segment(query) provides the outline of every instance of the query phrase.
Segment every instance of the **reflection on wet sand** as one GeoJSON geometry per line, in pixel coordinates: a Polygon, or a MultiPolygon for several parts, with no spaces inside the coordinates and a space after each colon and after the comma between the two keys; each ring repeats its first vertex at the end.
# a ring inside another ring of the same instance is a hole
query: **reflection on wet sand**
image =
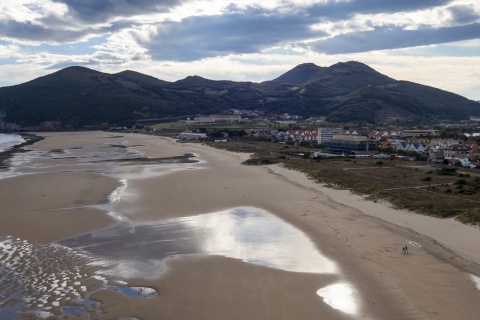
{"type": "Polygon", "coordinates": [[[477,275],[470,274],[470,276],[473,281],[474,282],[477,289],[480,290],[480,277],[476,276],[477,275]]]}
{"type": "MultiPolygon", "coordinates": [[[[314,245],[304,233],[265,210],[249,207],[242,207],[229,210],[194,216],[170,219],[154,223],[134,225],[121,220],[116,226],[59,242],[59,244],[78,250],[89,257],[92,265],[100,269],[105,274],[130,278],[157,278],[166,271],[165,260],[175,256],[190,254],[201,254],[218,255],[242,260],[246,262],[272,268],[293,272],[338,274],[338,269],[335,263],[320,253],[314,245]]],[[[317,293],[331,307],[349,314],[356,314],[359,308],[358,295],[352,285],[342,282],[319,289],[317,293]]]]}
{"type": "Polygon", "coordinates": [[[9,236],[0,238],[0,319],[13,319],[24,313],[32,314],[40,318],[46,318],[55,314],[78,312],[91,315],[99,312],[99,303],[87,299],[88,292],[101,288],[101,283],[92,277],[92,273],[86,267],[86,258],[58,245],[31,243],[25,240],[9,236]],[[75,305],[68,305],[73,301],[75,305]]]}
{"type": "Polygon", "coordinates": [[[348,283],[339,283],[327,286],[318,290],[317,294],[323,298],[324,302],[331,306],[333,308],[349,314],[356,314],[358,310],[357,295],[352,285],[348,283]]]}
{"type": "Polygon", "coordinates": [[[226,257],[240,259],[246,262],[293,272],[326,273],[335,273],[337,269],[335,263],[321,254],[305,234],[266,211],[256,208],[237,208],[229,210],[190,217],[176,218],[149,224],[136,225],[132,228],[122,223],[116,226],[59,242],[59,244],[75,249],[79,249],[90,257],[95,265],[103,269],[103,273],[127,277],[158,278],[165,269],[164,260],[175,255],[192,254],[200,254],[221,255],[226,257]]]}

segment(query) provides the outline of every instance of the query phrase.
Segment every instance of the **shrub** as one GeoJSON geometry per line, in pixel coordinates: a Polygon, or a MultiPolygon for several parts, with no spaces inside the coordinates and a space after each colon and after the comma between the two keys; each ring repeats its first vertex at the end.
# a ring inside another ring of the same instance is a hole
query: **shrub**
{"type": "Polygon", "coordinates": [[[480,208],[473,208],[465,211],[460,214],[456,217],[457,220],[462,222],[465,223],[469,223],[474,225],[479,224],[480,224],[480,208]]]}
{"type": "Polygon", "coordinates": [[[463,190],[462,190],[464,195],[472,195],[476,194],[476,193],[475,189],[465,189],[463,190]]]}
{"type": "Polygon", "coordinates": [[[468,184],[468,181],[465,179],[460,179],[458,180],[453,184],[458,185],[464,185],[468,184]]]}
{"type": "Polygon", "coordinates": [[[380,160],[375,163],[375,164],[379,166],[381,166],[385,163],[381,160],[380,160]]]}
{"type": "Polygon", "coordinates": [[[426,177],[422,179],[420,180],[422,181],[432,181],[432,178],[430,177],[426,177]]]}
{"type": "Polygon", "coordinates": [[[438,175],[455,175],[457,170],[457,168],[440,168],[442,169],[437,169],[435,173],[438,175]]]}

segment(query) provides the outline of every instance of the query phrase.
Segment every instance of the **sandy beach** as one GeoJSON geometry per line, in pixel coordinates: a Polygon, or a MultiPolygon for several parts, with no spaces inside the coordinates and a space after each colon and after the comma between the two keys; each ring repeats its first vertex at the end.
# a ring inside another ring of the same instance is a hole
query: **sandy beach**
{"type": "MultiPolygon", "coordinates": [[[[480,291],[470,275],[480,276],[480,229],[449,220],[442,220],[392,208],[388,204],[370,202],[345,190],[331,189],[311,181],[304,174],[275,165],[263,166],[247,166],[240,164],[250,155],[229,152],[194,143],[178,143],[168,138],[142,135],[99,132],[41,133],[45,139],[27,147],[31,151],[11,159],[11,168],[0,180],[1,213],[0,236],[4,237],[1,262],[13,270],[30,258],[29,252],[48,252],[54,246],[67,265],[44,266],[41,261],[33,263],[32,270],[25,268],[23,276],[29,278],[36,272],[62,273],[63,280],[52,285],[53,277],[41,285],[59,292],[38,298],[20,311],[34,318],[67,317],[61,309],[76,297],[99,302],[79,318],[116,319],[124,317],[143,319],[459,319],[477,319],[480,312],[480,291]],[[139,268],[135,261],[114,276],[91,263],[88,255],[72,257],[69,250],[91,246],[97,239],[105,239],[105,251],[115,252],[121,239],[128,239],[125,251],[136,241],[137,257],[146,257],[139,268]],[[156,295],[144,298],[128,297],[104,283],[156,289],[156,295]],[[195,153],[198,163],[175,161],[138,164],[122,161],[126,157],[147,157],[153,159],[180,157],[189,153],[195,153]],[[220,232],[226,227],[249,234],[247,240],[228,238],[232,245],[219,247],[226,235],[220,232]],[[319,290],[345,284],[332,299],[324,297],[319,290]],[[263,243],[261,222],[270,233],[271,243],[263,243]],[[264,219],[259,222],[242,221],[247,225],[238,225],[238,216],[264,219]],[[274,257],[261,259],[277,251],[286,256],[279,263],[274,257]],[[162,244],[174,242],[163,253],[162,244]],[[408,255],[401,252],[404,245],[409,247],[408,255]],[[60,291],[70,287],[69,293],[62,296],[60,291]],[[182,247],[182,238],[192,242],[182,247]],[[353,300],[355,307],[349,308],[348,300],[353,300]],[[121,273],[129,268],[129,276],[121,273]]],[[[13,285],[2,268],[0,288],[1,308],[15,308],[16,300],[10,299],[13,285]]],[[[33,296],[31,288],[21,293],[33,296]]],[[[28,286],[37,285],[28,279],[28,286]]]]}

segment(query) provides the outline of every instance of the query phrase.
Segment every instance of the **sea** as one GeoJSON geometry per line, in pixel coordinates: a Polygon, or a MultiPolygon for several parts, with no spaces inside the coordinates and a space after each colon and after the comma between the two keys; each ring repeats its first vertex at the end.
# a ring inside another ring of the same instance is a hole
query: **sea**
{"type": "Polygon", "coordinates": [[[19,144],[24,143],[25,141],[22,136],[21,136],[17,134],[0,134],[0,152],[3,152],[8,150],[12,147],[19,144]]]}

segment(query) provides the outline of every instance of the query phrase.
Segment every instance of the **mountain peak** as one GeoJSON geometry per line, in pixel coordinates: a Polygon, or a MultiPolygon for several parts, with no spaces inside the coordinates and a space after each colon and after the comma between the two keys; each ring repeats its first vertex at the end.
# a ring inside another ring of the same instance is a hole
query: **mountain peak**
{"type": "Polygon", "coordinates": [[[115,74],[114,75],[127,79],[142,83],[153,85],[165,85],[169,82],[161,80],[152,76],[143,74],[142,73],[130,70],[125,70],[115,74]]]}
{"type": "Polygon", "coordinates": [[[357,61],[350,61],[346,62],[339,62],[327,68],[337,72],[352,72],[356,73],[361,72],[373,72],[377,73],[377,71],[376,71],[367,65],[357,61]]]}
{"type": "Polygon", "coordinates": [[[318,66],[313,63],[305,63],[298,65],[289,71],[285,73],[273,80],[273,81],[278,82],[283,82],[294,85],[302,85],[312,80],[317,73],[321,72],[324,68],[318,66]]]}

